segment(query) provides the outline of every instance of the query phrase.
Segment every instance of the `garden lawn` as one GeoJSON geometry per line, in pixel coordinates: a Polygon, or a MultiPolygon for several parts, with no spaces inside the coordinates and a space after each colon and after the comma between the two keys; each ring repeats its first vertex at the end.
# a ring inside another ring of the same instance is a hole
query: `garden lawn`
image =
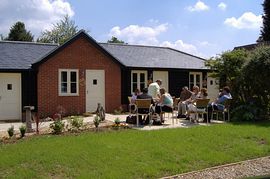
{"type": "Polygon", "coordinates": [[[85,132],[78,135],[67,135],[61,136],[49,135],[33,137],[29,139],[20,141],[14,144],[0,144],[0,177],[7,178],[90,178],[154,178],[182,173],[228,163],[269,155],[270,155],[270,122],[265,122],[254,124],[229,124],[206,126],[201,126],[189,128],[166,129],[150,131],[125,130],[105,132],[85,132]]]}

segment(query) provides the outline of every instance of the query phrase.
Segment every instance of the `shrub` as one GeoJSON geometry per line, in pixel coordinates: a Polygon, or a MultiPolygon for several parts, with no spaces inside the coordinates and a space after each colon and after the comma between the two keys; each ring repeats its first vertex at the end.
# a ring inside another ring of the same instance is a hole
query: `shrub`
{"type": "Polygon", "coordinates": [[[10,139],[14,134],[14,126],[13,125],[9,128],[8,128],[7,132],[8,132],[10,139]]]}
{"type": "Polygon", "coordinates": [[[82,128],[83,124],[83,118],[79,116],[70,116],[68,119],[68,121],[71,126],[71,130],[80,130],[78,129],[82,128]]]}
{"type": "Polygon", "coordinates": [[[96,115],[97,116],[95,116],[93,121],[96,128],[98,128],[99,125],[101,121],[100,117],[96,115]]]}
{"type": "Polygon", "coordinates": [[[58,120],[54,121],[54,122],[50,124],[50,128],[54,131],[51,132],[54,134],[61,134],[62,133],[64,129],[64,125],[65,125],[63,121],[59,120],[58,120]]]}
{"type": "Polygon", "coordinates": [[[26,130],[26,126],[25,125],[21,125],[19,128],[21,136],[22,139],[25,135],[26,130]]]}

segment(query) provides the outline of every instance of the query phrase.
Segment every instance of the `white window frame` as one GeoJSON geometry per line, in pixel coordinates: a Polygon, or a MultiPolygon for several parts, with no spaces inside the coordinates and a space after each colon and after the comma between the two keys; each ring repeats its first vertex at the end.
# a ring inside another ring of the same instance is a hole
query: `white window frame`
{"type": "Polygon", "coordinates": [[[79,96],[79,70],[77,69],[59,69],[58,74],[58,90],[59,96],[79,96]],[[61,77],[61,73],[63,72],[67,72],[67,93],[63,93],[61,90],[61,82],[62,84],[61,77]],[[71,72],[76,72],[76,93],[71,93],[71,85],[70,76],[71,72]]]}
{"type": "MultiPolygon", "coordinates": [[[[194,77],[193,81],[194,79],[194,87],[196,84],[196,75],[200,75],[200,83],[199,87],[201,90],[202,86],[202,72],[190,72],[189,75],[189,89],[190,87],[190,75],[193,75],[194,77]]],[[[193,90],[191,89],[190,89],[191,91],[193,90]]]]}
{"type": "Polygon", "coordinates": [[[136,73],[137,75],[137,88],[141,90],[143,89],[140,89],[140,73],[146,74],[145,75],[145,80],[144,83],[146,88],[147,86],[147,80],[148,76],[147,75],[147,71],[139,70],[132,70],[131,73],[131,92],[132,94],[135,89],[133,89],[133,74],[136,73]]]}

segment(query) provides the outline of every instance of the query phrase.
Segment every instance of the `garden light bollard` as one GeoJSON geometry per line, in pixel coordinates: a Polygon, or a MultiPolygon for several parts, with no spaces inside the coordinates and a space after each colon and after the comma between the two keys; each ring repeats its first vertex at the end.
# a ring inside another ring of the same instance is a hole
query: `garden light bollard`
{"type": "Polygon", "coordinates": [[[33,131],[32,126],[32,118],[31,111],[34,110],[34,106],[24,106],[24,110],[26,110],[26,132],[28,133],[33,131]]]}

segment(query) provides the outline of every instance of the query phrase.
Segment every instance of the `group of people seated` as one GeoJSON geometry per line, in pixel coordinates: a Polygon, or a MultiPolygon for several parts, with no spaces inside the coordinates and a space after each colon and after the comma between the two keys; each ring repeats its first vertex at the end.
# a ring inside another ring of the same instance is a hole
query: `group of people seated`
{"type": "MultiPolygon", "coordinates": [[[[195,112],[197,111],[196,102],[198,99],[207,99],[208,97],[207,89],[203,87],[200,91],[198,86],[193,86],[193,87],[192,91],[189,91],[188,87],[183,87],[181,92],[180,97],[178,104],[178,114],[177,118],[185,118],[188,120],[194,121],[195,119],[195,114],[191,112],[195,112]]],[[[211,116],[211,114],[213,110],[217,110],[222,111],[224,110],[224,102],[228,99],[232,99],[232,97],[230,93],[230,88],[226,85],[220,92],[217,97],[216,100],[208,104],[207,108],[208,112],[208,119],[210,122],[212,114],[211,116]]],[[[202,122],[206,122],[207,116],[204,116],[204,121],[202,122]]]]}
{"type": "MultiPolygon", "coordinates": [[[[136,99],[151,99],[152,103],[154,107],[152,111],[160,116],[161,121],[164,121],[162,117],[162,112],[172,112],[174,103],[172,96],[167,92],[165,88],[161,88],[162,80],[158,80],[149,84],[148,88],[144,88],[141,93],[139,89],[136,89],[131,99],[131,103],[135,103],[136,99]]],[[[197,86],[193,86],[192,91],[190,91],[185,85],[182,89],[178,103],[178,114],[177,118],[185,118],[188,120],[195,121],[195,115],[193,112],[197,111],[196,102],[199,99],[207,99],[208,97],[207,88],[201,88],[201,89],[197,86]]],[[[229,87],[226,86],[218,95],[217,99],[208,105],[208,116],[209,122],[211,119],[211,114],[212,110],[224,110],[224,102],[228,99],[232,98],[229,87]]],[[[206,115],[203,122],[206,122],[206,115]]],[[[140,111],[141,114],[145,111],[140,111]]]]}
{"type": "MultiPolygon", "coordinates": [[[[167,93],[165,88],[160,88],[161,84],[162,84],[162,80],[156,80],[156,82],[150,83],[148,87],[149,88],[144,88],[141,94],[139,89],[136,89],[131,99],[131,103],[135,103],[136,99],[151,99],[152,101],[153,107],[152,112],[158,115],[160,119],[163,123],[164,121],[161,114],[163,112],[171,112],[173,109],[173,99],[169,93],[167,93]]],[[[144,113],[143,109],[138,109],[142,111],[138,111],[141,113],[144,113]]],[[[149,111],[144,111],[147,112],[149,111]]]]}

